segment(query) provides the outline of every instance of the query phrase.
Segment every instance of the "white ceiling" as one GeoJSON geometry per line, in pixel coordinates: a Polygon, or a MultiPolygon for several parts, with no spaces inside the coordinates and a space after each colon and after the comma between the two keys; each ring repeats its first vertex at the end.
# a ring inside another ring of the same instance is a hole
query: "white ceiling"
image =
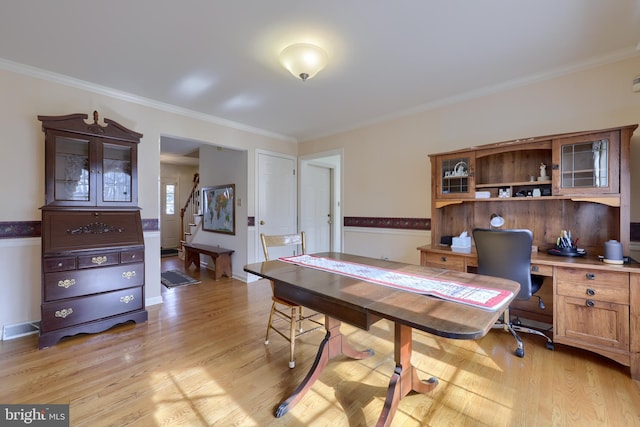
{"type": "Polygon", "coordinates": [[[129,94],[159,106],[169,106],[237,127],[299,141],[338,132],[392,117],[640,54],[637,48],[640,37],[640,0],[326,0],[322,1],[290,0],[59,0],[2,0],[0,7],[0,66],[43,70],[129,94]],[[327,50],[330,64],[314,78],[302,83],[278,64],[278,54],[288,43],[313,42],[327,50]]]}

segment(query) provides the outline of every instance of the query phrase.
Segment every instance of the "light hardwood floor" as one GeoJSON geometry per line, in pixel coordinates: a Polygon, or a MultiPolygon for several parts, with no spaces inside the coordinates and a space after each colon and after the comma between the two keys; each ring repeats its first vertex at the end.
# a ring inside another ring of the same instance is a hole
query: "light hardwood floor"
{"type": "MultiPolygon", "coordinates": [[[[265,280],[248,284],[228,278],[215,282],[211,271],[188,271],[203,283],[163,291],[164,304],[149,307],[149,322],[140,325],[124,324],[101,334],[71,337],[48,349],[38,350],[35,335],[0,343],[0,403],[70,403],[71,426],[373,426],[381,410],[389,377],[394,367],[391,324],[381,320],[369,333],[343,324],[343,330],[357,348],[374,348],[376,356],[360,361],[339,358],[331,362],[306,397],[285,416],[277,420],[272,413],[280,401],[295,389],[310,367],[324,333],[316,331],[297,340],[296,369],[288,369],[288,344],[275,334],[267,347],[263,342],[270,301],[270,287],[265,280]]],[[[560,345],[550,352],[539,337],[524,336],[526,356],[522,359],[513,355],[514,342],[510,334],[495,329],[479,341],[444,340],[421,332],[415,332],[413,362],[423,379],[433,375],[440,379],[437,389],[428,395],[410,394],[401,401],[393,426],[640,426],[640,383],[630,380],[628,369],[597,355],[560,345]]],[[[162,259],[163,270],[182,269],[182,262],[177,257],[162,259]]]]}

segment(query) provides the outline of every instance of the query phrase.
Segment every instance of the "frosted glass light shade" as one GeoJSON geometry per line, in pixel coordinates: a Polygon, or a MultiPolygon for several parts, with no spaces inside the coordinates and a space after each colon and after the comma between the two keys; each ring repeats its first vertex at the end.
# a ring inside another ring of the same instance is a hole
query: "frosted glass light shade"
{"type": "Polygon", "coordinates": [[[328,57],[326,53],[321,48],[310,44],[301,43],[288,46],[281,52],[280,57],[281,64],[296,77],[304,81],[313,77],[327,65],[328,57]]]}

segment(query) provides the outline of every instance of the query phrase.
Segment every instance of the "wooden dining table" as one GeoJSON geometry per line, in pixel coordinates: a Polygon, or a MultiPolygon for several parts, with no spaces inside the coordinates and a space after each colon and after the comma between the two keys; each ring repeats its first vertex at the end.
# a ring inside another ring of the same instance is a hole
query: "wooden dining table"
{"type": "MultiPolygon", "coordinates": [[[[426,393],[437,387],[438,381],[434,376],[423,381],[418,377],[416,368],[411,364],[412,346],[412,330],[416,329],[449,339],[477,339],[483,337],[491,328],[504,310],[490,310],[379,284],[330,271],[322,270],[279,260],[273,260],[245,265],[244,271],[272,281],[274,296],[325,314],[326,334],[319,347],[318,352],[309,372],[294,392],[277,407],[275,416],[280,417],[286,414],[304,395],[311,387],[329,361],[340,355],[356,359],[364,359],[374,354],[373,349],[356,350],[340,332],[341,321],[368,331],[373,324],[382,319],[388,319],[394,323],[394,357],[396,365],[390,379],[385,402],[376,426],[389,426],[401,399],[412,391],[426,393]]],[[[462,283],[470,286],[510,291],[512,295],[505,302],[506,306],[519,292],[519,284],[514,281],[475,274],[458,272],[335,252],[313,254],[320,257],[392,271],[408,275],[425,276],[443,282],[462,283]]]]}

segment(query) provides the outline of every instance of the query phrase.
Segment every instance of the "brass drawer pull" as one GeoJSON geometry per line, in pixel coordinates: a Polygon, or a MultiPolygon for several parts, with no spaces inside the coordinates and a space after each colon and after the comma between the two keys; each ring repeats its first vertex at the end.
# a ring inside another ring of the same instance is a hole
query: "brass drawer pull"
{"type": "Polygon", "coordinates": [[[60,280],[57,285],[58,287],[62,287],[66,289],[76,284],[76,280],[74,279],[63,279],[65,280],[60,280]]]}
{"type": "Polygon", "coordinates": [[[538,272],[539,270],[539,266],[535,265],[532,265],[531,267],[531,271],[534,272],[538,272]]]}
{"type": "Polygon", "coordinates": [[[595,274],[591,273],[586,273],[586,278],[589,280],[595,280],[596,277],[595,274]]]}
{"type": "Polygon", "coordinates": [[[136,274],[136,273],[137,272],[133,271],[122,272],[122,277],[129,280],[129,279],[133,278],[136,274]]]}
{"type": "Polygon", "coordinates": [[[589,307],[595,307],[595,301],[589,299],[587,300],[586,301],[586,306],[589,307]]]}
{"type": "Polygon", "coordinates": [[[120,298],[120,302],[127,304],[132,301],[134,300],[134,295],[128,295],[120,298]]]}
{"type": "Polygon", "coordinates": [[[69,309],[64,309],[56,311],[55,313],[55,317],[62,318],[64,319],[65,318],[74,312],[72,308],[67,308],[69,309]]]}
{"type": "Polygon", "coordinates": [[[594,289],[588,288],[587,287],[586,294],[590,296],[594,296],[596,293],[596,291],[594,289]]]}
{"type": "Polygon", "coordinates": [[[94,264],[100,265],[107,261],[107,257],[105,256],[99,256],[95,257],[92,257],[91,262],[94,264]]]}

